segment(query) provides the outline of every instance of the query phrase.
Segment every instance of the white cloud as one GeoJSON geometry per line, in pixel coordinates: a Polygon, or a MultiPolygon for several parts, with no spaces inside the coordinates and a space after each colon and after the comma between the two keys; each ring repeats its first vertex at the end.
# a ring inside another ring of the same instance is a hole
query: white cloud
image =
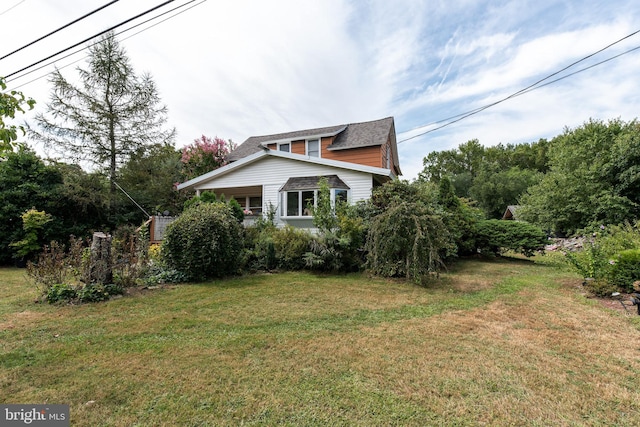
{"type": "MultiPolygon", "coordinates": [[[[324,0],[320,1],[268,0],[258,2],[224,0],[207,2],[123,42],[137,71],[150,71],[169,110],[169,120],[179,131],[178,147],[203,134],[242,141],[249,136],[395,116],[398,132],[492,102],[527,86],[534,81],[634,30],[640,16],[640,6],[631,0],[507,1],[386,1],[324,0]]],[[[400,145],[401,165],[406,177],[413,178],[421,168],[422,158],[433,150],[452,148],[475,137],[487,145],[535,140],[556,135],[565,126],[578,126],[590,117],[633,119],[640,106],[640,83],[637,78],[638,52],[507,102],[441,130],[400,145]]],[[[2,16],[5,35],[2,48],[6,53],[105,3],[99,0],[54,2],[29,0],[2,16]]],[[[10,72],[159,3],[155,0],[139,0],[135,2],[118,2],[92,18],[0,62],[0,74],[10,72]]],[[[50,89],[44,79],[24,86],[21,90],[37,99],[39,109],[44,107],[50,89]]],[[[611,50],[612,54],[638,44],[638,36],[611,50]]],[[[72,67],[62,70],[68,77],[74,74],[72,67]]],[[[18,82],[24,82],[43,73],[39,72],[18,82]]],[[[81,55],[57,63],[65,65],[81,55]]]]}

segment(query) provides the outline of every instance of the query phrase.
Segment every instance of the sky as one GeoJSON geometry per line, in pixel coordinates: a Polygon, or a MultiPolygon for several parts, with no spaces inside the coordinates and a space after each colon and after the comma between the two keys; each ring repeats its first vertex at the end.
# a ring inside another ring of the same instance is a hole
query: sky
{"type": "MultiPolygon", "coordinates": [[[[183,4],[174,12],[118,35],[137,74],[150,73],[168,110],[168,124],[177,129],[176,148],[186,146],[202,135],[242,142],[248,137],[394,117],[403,179],[413,180],[423,168],[423,158],[433,151],[450,150],[474,138],[485,146],[531,142],[554,137],[589,120],[636,119],[640,110],[640,50],[628,51],[640,47],[640,33],[618,41],[640,30],[640,3],[636,0],[535,0],[531,1],[471,0],[176,0],[117,29],[117,33],[183,4]],[[450,118],[498,102],[577,62],[581,61],[543,82],[568,77],[502,102],[452,124],[450,118]]],[[[3,31],[1,57],[110,2],[105,0],[1,0],[0,21],[3,31]]],[[[163,3],[166,0],[120,0],[95,14],[0,61],[0,75],[6,76],[163,3]]],[[[77,78],[76,67],[85,67],[88,42],[66,53],[80,51],[64,59],[61,54],[31,69],[7,78],[8,89],[17,89],[37,101],[35,110],[18,118],[31,124],[35,112],[44,111],[52,89],[46,75],[56,67],[71,81],[77,78]]],[[[46,147],[35,147],[46,154],[46,147]]]]}

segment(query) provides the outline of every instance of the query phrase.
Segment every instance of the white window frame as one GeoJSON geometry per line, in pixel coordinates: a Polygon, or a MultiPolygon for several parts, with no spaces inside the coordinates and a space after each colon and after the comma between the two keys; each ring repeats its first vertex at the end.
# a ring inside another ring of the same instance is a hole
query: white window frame
{"type": "MultiPolygon", "coordinates": [[[[296,218],[311,219],[314,215],[300,215],[306,207],[303,204],[302,193],[313,191],[314,195],[314,209],[317,205],[318,189],[306,189],[300,190],[281,191],[281,218],[287,219],[296,218]],[[288,193],[298,193],[298,215],[288,215],[288,193]]],[[[334,188],[330,188],[330,197],[331,205],[335,210],[336,198],[336,191],[341,190],[346,191],[347,195],[346,201],[348,204],[351,199],[351,189],[334,188]]]]}
{"type": "Polygon", "coordinates": [[[291,150],[291,142],[287,142],[283,143],[278,143],[277,146],[278,151],[289,152],[290,154],[291,150]],[[282,148],[283,146],[287,146],[287,150],[283,150],[282,148]]]}
{"type": "MultiPolygon", "coordinates": [[[[312,157],[309,153],[309,143],[312,142],[317,142],[318,146],[318,153],[317,158],[322,158],[321,149],[322,146],[321,142],[321,138],[312,138],[314,139],[309,139],[305,141],[305,152],[307,156],[312,157]]],[[[312,156],[315,157],[317,156],[312,156]]]]}

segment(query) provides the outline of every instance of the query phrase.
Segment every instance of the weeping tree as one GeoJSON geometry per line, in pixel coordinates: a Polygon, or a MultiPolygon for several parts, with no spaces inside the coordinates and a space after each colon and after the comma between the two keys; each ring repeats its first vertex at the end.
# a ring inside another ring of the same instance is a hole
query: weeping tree
{"type": "Polygon", "coordinates": [[[138,155],[152,145],[172,143],[176,129],[166,129],[167,108],[162,104],[155,84],[149,74],[136,75],[125,51],[113,34],[103,35],[99,42],[89,47],[89,54],[86,66],[76,68],[80,80],[75,84],[66,78],[56,69],[50,80],[53,88],[46,112],[38,114],[35,119],[40,130],[31,129],[31,136],[56,152],[71,160],[88,162],[105,171],[110,179],[110,212],[115,213],[116,185],[119,168],[133,156],[138,155]]]}

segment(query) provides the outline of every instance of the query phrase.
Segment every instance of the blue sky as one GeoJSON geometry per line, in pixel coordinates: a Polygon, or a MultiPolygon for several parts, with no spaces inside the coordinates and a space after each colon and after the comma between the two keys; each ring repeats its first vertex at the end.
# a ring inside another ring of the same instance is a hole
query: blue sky
{"type": "MultiPolygon", "coordinates": [[[[426,131],[447,122],[432,123],[495,102],[640,29],[640,2],[623,0],[511,1],[382,1],[355,1],[341,0],[295,1],[199,0],[189,4],[194,8],[131,37],[135,30],[120,35],[123,43],[137,72],[149,72],[155,80],[163,100],[169,109],[169,123],[178,129],[177,148],[204,134],[242,142],[248,137],[394,116],[399,141],[426,131]]],[[[449,149],[476,137],[484,145],[529,142],[552,137],[591,118],[633,120],[640,108],[640,49],[553,84],[512,99],[449,126],[399,144],[400,163],[406,179],[414,179],[422,168],[422,159],[431,151],[449,149]]],[[[0,20],[5,34],[1,56],[104,4],[107,0],[68,0],[62,3],[42,0],[6,0],[0,8],[0,20]]],[[[0,62],[0,75],[6,75],[138,13],[160,4],[162,0],[118,1],[92,17],[0,62]]],[[[9,88],[17,87],[38,102],[37,109],[44,109],[51,88],[44,77],[54,65],[9,82],[9,88]]],[[[565,71],[560,77],[639,46],[640,33],[565,71]]],[[[70,79],[75,77],[74,67],[83,64],[84,52],[55,62],[70,79]]],[[[162,10],[188,2],[177,0],[162,10]]]]}

